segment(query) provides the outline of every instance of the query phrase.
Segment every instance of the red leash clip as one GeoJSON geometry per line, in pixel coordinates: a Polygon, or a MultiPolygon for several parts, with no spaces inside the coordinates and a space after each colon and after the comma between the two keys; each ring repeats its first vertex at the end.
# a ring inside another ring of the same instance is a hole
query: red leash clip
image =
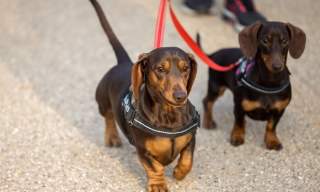
{"type": "Polygon", "coordinates": [[[155,48],[158,48],[162,46],[164,29],[164,24],[166,4],[167,2],[168,1],[171,19],[177,31],[180,35],[181,37],[186,43],[202,61],[208,65],[208,66],[216,71],[225,72],[233,69],[236,65],[237,64],[231,64],[228,66],[223,66],[219,65],[213,61],[199,48],[197,44],[190,36],[186,31],[179,21],[175,14],[171,4],[170,0],[161,0],[159,10],[157,21],[155,39],[155,48]]]}

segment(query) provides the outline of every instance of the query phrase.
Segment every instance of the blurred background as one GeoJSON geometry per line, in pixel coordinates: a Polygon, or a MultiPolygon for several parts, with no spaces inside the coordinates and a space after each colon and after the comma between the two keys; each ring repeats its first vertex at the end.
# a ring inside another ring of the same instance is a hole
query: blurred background
{"type": "MultiPolygon", "coordinates": [[[[96,86],[102,77],[116,62],[114,54],[101,28],[93,8],[88,0],[1,0],[0,7],[0,161],[0,191],[145,191],[146,177],[133,148],[125,141],[122,148],[112,149],[104,147],[103,142],[104,121],[98,113],[94,97],[96,86]]],[[[263,140],[265,123],[248,120],[247,127],[246,143],[240,147],[232,147],[229,143],[229,136],[233,123],[233,105],[231,93],[227,92],[216,104],[215,113],[219,129],[212,131],[199,129],[193,171],[180,183],[171,178],[173,163],[167,169],[166,174],[171,191],[264,191],[276,191],[315,192],[320,190],[320,120],[319,115],[320,75],[318,42],[320,41],[320,2],[311,0],[256,0],[255,5],[257,10],[269,20],[289,22],[303,29],[308,37],[305,52],[298,61],[289,57],[287,64],[292,74],[293,99],[278,126],[278,135],[284,146],[283,150],[279,152],[265,150],[263,140]]],[[[134,61],[140,53],[151,51],[153,47],[154,28],[159,0],[99,0],[114,30],[134,61]]],[[[182,1],[176,0],[173,4],[179,19],[191,35],[201,32],[204,50],[209,53],[225,47],[238,47],[237,33],[234,27],[221,19],[224,6],[223,0],[216,0],[213,9],[213,14],[187,14],[182,1]]],[[[202,114],[201,100],[205,95],[207,87],[207,66],[197,59],[199,63],[199,71],[190,99],[202,114]]],[[[164,46],[177,46],[191,52],[176,32],[168,17],[165,36],[164,46]]]]}

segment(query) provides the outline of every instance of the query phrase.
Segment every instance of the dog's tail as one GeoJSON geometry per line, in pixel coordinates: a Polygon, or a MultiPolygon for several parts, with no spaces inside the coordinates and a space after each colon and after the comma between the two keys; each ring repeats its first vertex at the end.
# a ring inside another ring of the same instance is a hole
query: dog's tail
{"type": "Polygon", "coordinates": [[[112,46],[116,56],[118,63],[118,64],[132,62],[128,54],[115,34],[112,29],[99,3],[95,0],[90,0],[97,14],[101,25],[104,30],[104,31],[108,38],[111,45],[112,46]]]}

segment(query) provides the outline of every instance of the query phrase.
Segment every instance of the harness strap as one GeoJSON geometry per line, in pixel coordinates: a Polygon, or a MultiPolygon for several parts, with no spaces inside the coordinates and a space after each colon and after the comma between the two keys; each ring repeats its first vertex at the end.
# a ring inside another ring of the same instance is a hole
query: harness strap
{"type": "Polygon", "coordinates": [[[245,78],[241,78],[240,80],[241,82],[244,86],[249,88],[257,92],[263,93],[266,94],[275,94],[280,93],[285,90],[285,89],[289,87],[290,83],[289,81],[285,83],[285,84],[280,87],[276,88],[269,88],[261,86],[245,78]]]}
{"type": "Polygon", "coordinates": [[[236,63],[238,64],[238,68],[235,75],[236,75],[239,87],[240,86],[244,86],[254,91],[265,94],[275,94],[280,93],[286,89],[290,86],[290,81],[288,81],[284,84],[278,87],[273,88],[261,86],[254,82],[249,79],[249,75],[252,69],[255,64],[255,62],[254,60],[250,60],[243,57],[239,59],[240,60],[236,63]]]}
{"type": "Polygon", "coordinates": [[[134,108],[131,103],[132,92],[130,91],[124,98],[122,104],[125,118],[129,126],[137,128],[152,135],[157,136],[163,137],[174,138],[190,133],[195,134],[198,127],[200,127],[200,116],[194,107],[193,105],[192,108],[192,121],[181,129],[176,131],[174,131],[171,129],[158,127],[150,123],[137,112],[134,108]]]}

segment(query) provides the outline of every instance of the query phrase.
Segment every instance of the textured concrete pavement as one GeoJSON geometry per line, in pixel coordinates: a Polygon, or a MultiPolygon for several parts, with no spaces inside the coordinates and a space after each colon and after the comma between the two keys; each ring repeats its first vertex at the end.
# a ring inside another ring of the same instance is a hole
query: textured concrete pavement
{"type": "MultiPolygon", "coordinates": [[[[0,7],[0,160],[0,191],[8,192],[21,191],[42,191],[46,192],[69,191],[145,191],[146,176],[138,161],[134,148],[125,141],[122,148],[111,149],[103,147],[103,119],[98,115],[97,106],[94,100],[94,93],[97,83],[103,75],[115,62],[115,57],[98,22],[96,15],[90,3],[86,0],[1,0],[0,7]]],[[[233,122],[232,97],[229,91],[216,103],[215,114],[220,127],[214,131],[199,129],[193,169],[184,181],[178,182],[171,177],[174,163],[167,168],[166,174],[171,191],[186,191],[267,192],[265,191],[316,192],[320,191],[320,119],[319,115],[320,77],[319,52],[320,2],[309,0],[256,1],[258,8],[271,20],[279,20],[291,22],[305,30],[308,40],[305,54],[298,60],[289,59],[288,64],[292,74],[293,99],[278,127],[278,134],[284,146],[283,150],[279,152],[265,150],[263,140],[265,123],[248,120],[246,142],[243,146],[235,148],[229,144],[228,139],[233,122]]],[[[154,23],[158,2],[154,0],[100,0],[114,29],[134,60],[140,53],[149,51],[152,47],[154,23]]],[[[190,33],[202,32],[204,49],[210,52],[223,47],[237,46],[237,35],[232,28],[221,21],[219,15],[195,17],[181,14],[178,7],[179,3],[175,2],[177,14],[190,33]]],[[[207,68],[203,63],[199,63],[199,71],[191,97],[192,101],[202,113],[201,100],[207,87],[207,68]]],[[[189,50],[176,33],[170,22],[168,22],[165,40],[165,46],[173,45],[189,50]]]]}

